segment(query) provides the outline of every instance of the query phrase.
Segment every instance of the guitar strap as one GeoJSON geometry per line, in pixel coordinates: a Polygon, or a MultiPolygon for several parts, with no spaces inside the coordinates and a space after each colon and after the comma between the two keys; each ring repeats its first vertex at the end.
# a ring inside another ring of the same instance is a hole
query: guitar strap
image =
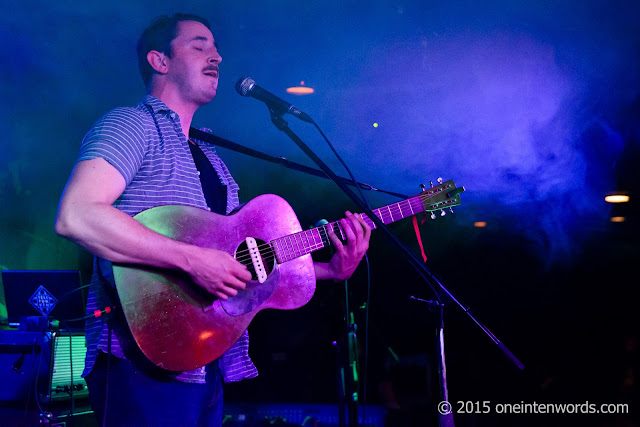
{"type": "Polygon", "coordinates": [[[217,173],[200,147],[196,143],[188,142],[196,167],[199,172],[202,189],[207,204],[212,212],[226,216],[227,198],[227,186],[222,184],[217,173]]]}
{"type": "MultiPolygon", "coordinates": [[[[427,259],[427,257],[425,253],[421,236],[418,223],[417,217],[415,214],[412,218],[414,228],[421,252],[422,257],[425,263],[426,263],[427,259]]],[[[425,222],[425,217],[421,222],[421,224],[425,222]]]]}

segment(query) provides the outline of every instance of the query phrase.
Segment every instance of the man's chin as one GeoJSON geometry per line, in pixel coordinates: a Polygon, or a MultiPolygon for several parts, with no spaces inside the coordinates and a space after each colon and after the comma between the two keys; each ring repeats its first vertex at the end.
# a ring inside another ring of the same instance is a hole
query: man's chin
{"type": "Polygon", "coordinates": [[[213,100],[217,93],[216,89],[205,92],[203,94],[202,92],[200,99],[200,104],[203,105],[207,104],[213,100]]]}

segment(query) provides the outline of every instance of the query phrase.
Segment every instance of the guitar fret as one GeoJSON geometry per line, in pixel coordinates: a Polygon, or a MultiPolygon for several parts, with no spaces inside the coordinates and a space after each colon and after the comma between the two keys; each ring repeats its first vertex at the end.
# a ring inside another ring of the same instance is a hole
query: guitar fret
{"type": "Polygon", "coordinates": [[[389,206],[394,209],[393,210],[395,213],[397,219],[396,220],[404,218],[404,217],[400,203],[396,203],[389,206]],[[398,217],[399,215],[399,219],[398,217]]]}
{"type": "Polygon", "coordinates": [[[309,249],[310,247],[308,238],[306,230],[301,233],[303,234],[302,236],[304,240],[303,239],[303,244],[305,253],[309,253],[309,249]]]}
{"type": "Polygon", "coordinates": [[[343,228],[340,222],[336,222],[333,224],[336,224],[342,240],[346,240],[346,236],[343,230],[343,228]]]}
{"type": "Polygon", "coordinates": [[[303,236],[301,232],[295,234],[295,237],[297,249],[297,255],[300,256],[304,255],[306,253],[305,250],[306,248],[303,241],[303,236]]]}
{"type": "MultiPolygon", "coordinates": [[[[323,237],[323,231],[324,231],[326,235],[326,231],[325,226],[320,226],[320,227],[313,229],[316,231],[317,237],[320,241],[316,243],[320,249],[321,248],[325,247],[325,240],[323,237]]],[[[316,238],[314,234],[314,241],[315,239],[316,238]]]]}
{"type": "Polygon", "coordinates": [[[408,207],[410,207],[410,203],[406,202],[407,201],[402,201],[397,204],[401,214],[402,219],[412,215],[413,214],[411,210],[410,208],[409,211],[405,213],[405,209],[408,207]]]}
{"type": "MultiPolygon", "coordinates": [[[[363,219],[368,226],[372,229],[374,229],[377,227],[376,225],[367,215],[363,214],[359,214],[361,219],[363,219]]],[[[373,211],[374,213],[376,212],[374,211],[373,211]]]]}
{"type": "Polygon", "coordinates": [[[318,249],[319,249],[316,240],[315,229],[310,229],[312,230],[309,230],[311,238],[312,243],[311,244],[312,251],[318,249]]]}
{"type": "Polygon", "coordinates": [[[300,233],[295,233],[294,237],[296,244],[296,253],[298,257],[304,255],[304,246],[302,242],[302,237],[300,233]]]}
{"type": "Polygon", "coordinates": [[[308,254],[316,249],[315,242],[310,239],[313,235],[313,234],[311,230],[307,230],[303,232],[305,233],[305,235],[307,251],[308,254]]]}
{"type": "Polygon", "coordinates": [[[288,236],[286,236],[285,243],[286,241],[289,258],[289,259],[293,259],[295,258],[294,253],[294,249],[293,245],[291,241],[292,240],[292,236],[290,235],[288,236]]]}
{"type": "Polygon", "coordinates": [[[386,224],[387,223],[385,219],[384,213],[383,213],[382,209],[379,209],[378,213],[380,214],[378,216],[381,221],[386,224]]]}
{"type": "Polygon", "coordinates": [[[408,202],[407,204],[410,209],[411,213],[412,216],[414,213],[413,208],[411,204],[411,202],[408,202]]]}
{"type": "Polygon", "coordinates": [[[286,236],[281,238],[277,239],[279,248],[279,251],[281,255],[281,261],[279,262],[283,263],[289,260],[287,252],[286,243],[286,236]]]}

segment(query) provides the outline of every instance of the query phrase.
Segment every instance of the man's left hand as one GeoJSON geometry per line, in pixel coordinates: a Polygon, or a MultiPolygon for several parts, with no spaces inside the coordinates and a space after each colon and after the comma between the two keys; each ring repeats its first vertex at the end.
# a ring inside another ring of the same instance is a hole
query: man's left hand
{"type": "Polygon", "coordinates": [[[328,271],[330,278],[337,280],[345,280],[351,277],[368,249],[370,240],[371,230],[370,226],[359,216],[348,211],[345,213],[346,218],[341,219],[340,223],[347,240],[345,244],[338,238],[331,227],[329,229],[329,236],[336,249],[336,252],[328,264],[328,271]]]}

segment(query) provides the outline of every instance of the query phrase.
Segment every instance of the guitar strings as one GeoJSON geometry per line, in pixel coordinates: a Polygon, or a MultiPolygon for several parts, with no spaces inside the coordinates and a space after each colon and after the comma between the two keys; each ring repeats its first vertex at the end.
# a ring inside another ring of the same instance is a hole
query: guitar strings
{"type": "MultiPolygon", "coordinates": [[[[303,245],[302,252],[300,247],[296,247],[284,248],[286,255],[291,255],[292,252],[296,256],[302,256],[331,243],[330,239],[322,240],[322,243],[315,243],[309,246],[308,243],[309,239],[307,237],[307,247],[303,241],[303,245]],[[310,251],[306,251],[307,248],[312,250],[310,251]]],[[[400,206],[401,203],[405,202],[411,205],[412,201],[419,199],[425,201],[433,197],[433,195],[429,196],[419,195],[386,207],[390,211],[390,215],[393,216],[391,209],[402,215],[402,209],[400,206]]],[[[325,237],[328,236],[328,229],[330,226],[334,229],[334,233],[336,228],[342,233],[338,220],[309,230],[305,230],[295,233],[289,236],[301,235],[315,229],[324,231],[325,237]]],[[[260,255],[264,261],[271,261],[276,258],[275,250],[271,247],[271,242],[266,242],[255,247],[261,252],[269,249],[269,255],[265,256],[260,255]]],[[[250,251],[251,250],[247,249],[236,252],[236,259],[243,264],[252,265],[250,251]]],[[[386,208],[384,207],[376,209],[380,215],[378,215],[379,219],[383,220],[381,209],[386,208]]],[[[370,219],[362,214],[360,214],[363,219],[370,219]]],[[[277,240],[288,236],[283,236],[283,237],[271,240],[274,242],[277,240]]],[[[426,209],[424,210],[416,213],[424,212],[426,209]]],[[[297,238],[294,242],[298,243],[297,238]]]]}
{"type": "MultiPolygon", "coordinates": [[[[328,228],[332,227],[337,235],[336,230],[342,233],[338,221],[314,228],[319,230],[321,242],[315,242],[315,236],[313,236],[314,243],[310,245],[310,238],[305,239],[307,243],[303,242],[303,248],[293,246],[284,248],[286,255],[290,255],[292,252],[298,256],[304,255],[313,251],[314,250],[322,248],[331,243],[329,239],[328,228]],[[308,251],[305,249],[312,249],[308,251]]],[[[272,248],[271,242],[275,242],[278,238],[257,246],[258,249],[264,261],[270,261],[276,258],[275,252],[277,251],[272,248]],[[268,250],[269,255],[262,256],[262,252],[268,250]]],[[[247,265],[252,265],[251,257],[249,248],[236,252],[236,260],[247,265]]],[[[311,232],[315,229],[305,230],[292,235],[300,235],[303,233],[311,232]]],[[[294,238],[294,240],[297,243],[302,241],[294,238]]]]}

